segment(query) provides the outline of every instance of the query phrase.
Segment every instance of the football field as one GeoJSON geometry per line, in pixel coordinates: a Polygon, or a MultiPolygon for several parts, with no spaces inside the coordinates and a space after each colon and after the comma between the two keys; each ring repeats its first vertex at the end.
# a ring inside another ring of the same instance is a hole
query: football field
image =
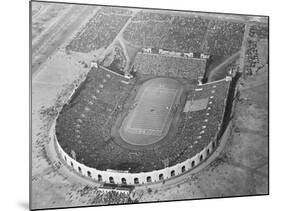
{"type": "Polygon", "coordinates": [[[138,145],[146,145],[154,143],[164,137],[168,130],[172,119],[173,119],[171,112],[176,101],[177,101],[181,88],[181,84],[176,80],[169,78],[158,78],[147,81],[143,84],[139,89],[132,106],[122,124],[120,135],[127,142],[131,144],[138,145]]]}
{"type": "Polygon", "coordinates": [[[161,135],[163,129],[168,119],[171,108],[172,107],[178,90],[175,89],[164,88],[160,86],[152,89],[150,87],[146,87],[142,93],[138,103],[135,108],[127,125],[127,131],[131,133],[153,135],[161,135]]]}

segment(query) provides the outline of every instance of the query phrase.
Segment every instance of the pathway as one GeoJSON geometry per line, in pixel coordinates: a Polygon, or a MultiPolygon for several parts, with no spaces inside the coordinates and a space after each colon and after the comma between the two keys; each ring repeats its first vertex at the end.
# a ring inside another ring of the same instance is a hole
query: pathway
{"type": "Polygon", "coordinates": [[[224,67],[233,61],[240,56],[241,52],[242,51],[239,51],[235,53],[229,57],[223,62],[217,66],[212,70],[211,70],[210,74],[208,78],[208,82],[212,82],[214,79],[215,78],[219,75],[223,73],[225,73],[225,71],[224,67]]]}

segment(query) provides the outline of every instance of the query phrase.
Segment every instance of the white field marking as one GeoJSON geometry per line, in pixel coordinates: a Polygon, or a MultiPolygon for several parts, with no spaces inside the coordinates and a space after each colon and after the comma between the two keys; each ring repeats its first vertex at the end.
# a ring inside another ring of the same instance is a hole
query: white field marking
{"type": "MultiPolygon", "coordinates": [[[[169,106],[168,112],[167,110],[168,115],[166,115],[165,120],[163,125],[162,123],[162,127],[161,130],[162,132],[164,127],[165,127],[168,120],[169,115],[172,107],[173,107],[175,99],[177,95],[179,90],[175,89],[165,88],[158,88],[156,92],[163,92],[167,93],[168,92],[166,91],[171,92],[175,95],[173,95],[173,100],[172,100],[170,105],[169,106]]],[[[137,129],[139,128],[135,128],[131,127],[131,125],[135,117],[136,113],[136,112],[137,111],[133,112],[133,115],[129,120],[127,124],[128,124],[127,128],[130,129],[137,129]]],[[[146,87],[145,91],[144,89],[142,95],[139,97],[142,98],[142,97],[145,93],[146,92],[152,92],[147,88],[151,88],[150,87],[146,87]]],[[[138,109],[140,104],[138,104],[135,109],[139,110],[138,109]]]]}

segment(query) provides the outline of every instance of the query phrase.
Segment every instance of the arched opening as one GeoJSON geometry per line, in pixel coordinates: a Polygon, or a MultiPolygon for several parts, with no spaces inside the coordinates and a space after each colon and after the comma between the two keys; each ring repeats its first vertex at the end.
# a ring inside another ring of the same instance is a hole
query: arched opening
{"type": "Polygon", "coordinates": [[[210,152],[209,148],[208,150],[207,148],[207,156],[209,156],[210,152]]]}
{"type": "Polygon", "coordinates": [[[203,159],[203,155],[200,155],[200,163],[203,159]]]}
{"type": "Polygon", "coordinates": [[[102,176],[100,175],[98,175],[98,181],[101,182],[102,180],[102,176]]]}
{"type": "Polygon", "coordinates": [[[171,172],[171,176],[175,176],[175,171],[173,169],[171,172]]]}
{"type": "Polygon", "coordinates": [[[64,155],[64,160],[67,161],[66,155],[65,157],[64,155]]]}
{"type": "Polygon", "coordinates": [[[186,171],[186,170],[185,166],[182,166],[182,170],[181,168],[182,173],[186,171]]]}
{"type": "Polygon", "coordinates": [[[212,147],[214,150],[215,146],[215,142],[212,142],[212,147]]]}
{"type": "Polygon", "coordinates": [[[134,184],[139,184],[139,179],[138,178],[134,178],[134,184]]]}
{"type": "Polygon", "coordinates": [[[127,184],[126,179],[124,178],[121,179],[122,184],[127,184]]]}
{"type": "Polygon", "coordinates": [[[109,177],[109,182],[113,184],[114,182],[114,178],[113,177],[109,177]]]}
{"type": "Polygon", "coordinates": [[[159,180],[163,180],[164,178],[163,174],[160,174],[159,176],[159,180]]]}
{"type": "Polygon", "coordinates": [[[191,166],[192,167],[196,166],[195,165],[195,161],[192,161],[191,166]]]}
{"type": "Polygon", "coordinates": [[[80,173],[82,172],[81,167],[78,167],[79,174],[80,173]]]}
{"type": "Polygon", "coordinates": [[[147,182],[151,182],[151,177],[149,176],[146,178],[147,182]]]}
{"type": "Polygon", "coordinates": [[[87,172],[88,177],[92,177],[91,173],[92,172],[88,171],[87,172]]]}
{"type": "Polygon", "coordinates": [[[73,167],[73,163],[71,161],[71,167],[73,167]]]}

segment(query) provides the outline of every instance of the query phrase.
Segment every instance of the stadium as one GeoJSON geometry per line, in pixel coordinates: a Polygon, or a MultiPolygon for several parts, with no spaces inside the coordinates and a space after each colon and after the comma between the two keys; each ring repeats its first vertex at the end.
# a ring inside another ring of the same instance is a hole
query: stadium
{"type": "Polygon", "coordinates": [[[205,161],[215,151],[226,131],[228,122],[227,109],[232,102],[230,95],[232,80],[230,76],[217,81],[202,83],[204,77],[206,58],[193,58],[182,54],[170,56],[160,54],[160,48],[157,55],[153,52],[138,52],[134,59],[134,64],[129,78],[100,65],[93,66],[84,80],[74,91],[57,116],[54,128],[54,138],[57,151],[64,163],[83,177],[105,185],[132,186],[147,185],[153,183],[162,182],[190,171],[205,161]],[[188,63],[194,59],[196,68],[188,66],[178,68],[171,66],[175,71],[171,74],[156,74],[152,72],[154,64],[148,67],[145,62],[138,62],[150,56],[164,57],[168,60],[184,60],[188,63]]]}
{"type": "Polygon", "coordinates": [[[167,10],[94,5],[80,5],[40,2],[31,2],[32,19],[30,24],[32,44],[31,53],[32,100],[31,163],[31,209],[41,209],[48,205],[52,208],[67,206],[101,205],[236,196],[241,195],[268,194],[268,38],[269,34],[268,17],[167,10]]]}

